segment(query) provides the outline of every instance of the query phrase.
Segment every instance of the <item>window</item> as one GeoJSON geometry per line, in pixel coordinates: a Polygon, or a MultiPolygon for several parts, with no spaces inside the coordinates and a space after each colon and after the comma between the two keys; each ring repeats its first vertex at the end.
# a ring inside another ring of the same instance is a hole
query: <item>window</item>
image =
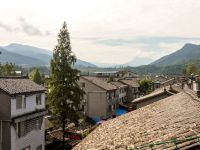
{"type": "Polygon", "coordinates": [[[42,98],[41,94],[37,94],[36,97],[36,105],[41,105],[42,103],[41,96],[42,98]]]}
{"type": "Polygon", "coordinates": [[[34,130],[41,130],[43,121],[43,117],[39,117],[35,118],[28,120],[16,123],[15,125],[16,133],[19,138],[24,136],[28,134],[30,132],[34,130]]]}
{"type": "Polygon", "coordinates": [[[16,125],[16,132],[19,138],[20,137],[21,137],[25,135],[25,123],[23,122],[18,122],[16,125]]]}
{"type": "Polygon", "coordinates": [[[28,146],[22,149],[23,150],[31,150],[31,148],[32,147],[28,146]]]}
{"type": "Polygon", "coordinates": [[[42,145],[40,145],[36,147],[36,150],[42,150],[42,145]]]}
{"type": "Polygon", "coordinates": [[[16,99],[16,109],[21,109],[22,107],[22,96],[17,96],[16,99]]]}
{"type": "Polygon", "coordinates": [[[112,106],[110,104],[108,107],[108,112],[111,112],[112,110],[112,106]]]}
{"type": "Polygon", "coordinates": [[[26,97],[21,95],[20,96],[16,96],[16,109],[19,109],[26,108],[26,97]]]}
{"type": "Polygon", "coordinates": [[[23,108],[26,108],[26,96],[24,96],[23,101],[23,108]]]}

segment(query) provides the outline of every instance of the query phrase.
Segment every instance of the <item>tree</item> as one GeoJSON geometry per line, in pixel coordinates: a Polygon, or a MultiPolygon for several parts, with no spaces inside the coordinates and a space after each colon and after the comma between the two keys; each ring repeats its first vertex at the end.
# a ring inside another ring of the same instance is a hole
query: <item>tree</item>
{"type": "Polygon", "coordinates": [[[115,81],[114,80],[112,76],[109,76],[108,81],[108,83],[115,81]]]}
{"type": "Polygon", "coordinates": [[[2,65],[4,64],[0,64],[0,76],[12,76],[16,75],[15,71],[15,67],[14,64],[10,63],[11,64],[7,63],[6,64],[2,65]]]}
{"type": "Polygon", "coordinates": [[[147,79],[139,81],[139,86],[140,84],[139,90],[141,94],[145,95],[151,93],[152,89],[152,81],[150,80],[145,80],[147,79]]]}
{"type": "Polygon", "coordinates": [[[79,71],[75,69],[72,67],[75,63],[76,62],[76,58],[74,54],[71,49],[70,43],[70,39],[66,23],[64,22],[63,26],[58,35],[58,43],[55,48],[53,52],[53,58],[51,61],[51,73],[49,83],[49,87],[50,89],[48,95],[48,102],[51,110],[53,114],[60,117],[60,122],[59,122],[62,127],[63,137],[63,149],[65,149],[65,126],[67,123],[67,119],[73,122],[77,125],[79,117],[78,115],[78,111],[80,102],[83,97],[84,92],[79,86],[77,82],[79,79],[79,71]]]}
{"type": "Polygon", "coordinates": [[[195,64],[191,63],[190,63],[186,65],[186,74],[189,75],[194,74],[198,72],[198,70],[195,64]]]}
{"type": "Polygon", "coordinates": [[[37,68],[35,69],[34,69],[30,72],[28,76],[29,76],[29,80],[30,79],[36,83],[39,84],[43,83],[41,81],[42,79],[38,68],[37,68]]]}

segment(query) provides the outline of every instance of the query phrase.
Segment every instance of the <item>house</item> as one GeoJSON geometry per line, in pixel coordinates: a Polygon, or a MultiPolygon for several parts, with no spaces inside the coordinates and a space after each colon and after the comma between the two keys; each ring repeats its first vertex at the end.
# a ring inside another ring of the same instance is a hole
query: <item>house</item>
{"type": "Polygon", "coordinates": [[[135,78],[139,77],[136,73],[129,71],[123,71],[123,76],[121,77],[126,78],[135,78]]]}
{"type": "Polygon", "coordinates": [[[186,81],[187,84],[186,84],[188,88],[189,88],[195,92],[198,96],[199,98],[200,96],[200,79],[199,75],[194,75],[196,76],[192,75],[189,77],[188,78],[186,81]]]}
{"type": "Polygon", "coordinates": [[[96,77],[86,76],[81,76],[79,82],[80,87],[85,91],[85,93],[83,105],[85,114],[89,117],[99,117],[102,119],[106,119],[113,116],[118,103],[117,87],[107,82],[96,77]]]}
{"type": "Polygon", "coordinates": [[[139,97],[140,93],[139,95],[139,85],[137,80],[133,79],[122,79],[124,80],[120,80],[118,81],[128,86],[127,91],[127,101],[130,102],[134,99],[139,97]]]}
{"type": "Polygon", "coordinates": [[[101,78],[106,77],[121,78],[136,78],[139,76],[137,74],[130,71],[104,71],[100,72],[94,72],[95,76],[98,77],[103,77],[101,78]]]}
{"type": "Polygon", "coordinates": [[[174,84],[173,88],[172,86],[168,86],[164,88],[160,88],[147,95],[137,98],[132,101],[132,103],[135,109],[137,109],[145,106],[158,101],[173,95],[179,92],[180,91],[180,87],[178,90],[177,88],[174,84]]]}
{"type": "Polygon", "coordinates": [[[173,77],[174,78],[170,78],[163,76],[155,76],[157,77],[153,77],[152,80],[152,89],[155,90],[159,88],[164,87],[171,85],[175,83],[175,78],[173,77]]]}
{"type": "Polygon", "coordinates": [[[7,78],[8,79],[1,78],[0,81],[0,140],[0,144],[1,150],[44,150],[45,141],[44,124],[43,118],[46,112],[45,109],[45,88],[39,85],[28,79],[24,79],[20,78],[11,79],[7,78]]]}
{"type": "Polygon", "coordinates": [[[95,76],[98,77],[111,77],[109,76],[113,77],[117,77],[117,75],[118,71],[100,71],[102,72],[98,71],[100,72],[94,72],[95,76]]]}
{"type": "Polygon", "coordinates": [[[117,92],[119,103],[123,103],[127,101],[127,95],[128,85],[126,85],[118,81],[112,81],[114,82],[109,82],[112,84],[117,87],[117,92]]]}
{"type": "Polygon", "coordinates": [[[183,91],[179,93],[166,98],[126,114],[107,121],[99,126],[74,148],[74,150],[85,150],[92,149],[99,150],[103,149],[116,150],[136,150],[140,149],[151,150],[149,149],[158,150],[168,149],[171,150],[178,149],[183,150],[183,149],[187,150],[200,149],[199,139],[200,133],[200,99],[196,100],[183,91]]]}
{"type": "Polygon", "coordinates": [[[20,71],[15,71],[15,74],[18,76],[22,76],[22,71],[18,70],[20,71]]]}

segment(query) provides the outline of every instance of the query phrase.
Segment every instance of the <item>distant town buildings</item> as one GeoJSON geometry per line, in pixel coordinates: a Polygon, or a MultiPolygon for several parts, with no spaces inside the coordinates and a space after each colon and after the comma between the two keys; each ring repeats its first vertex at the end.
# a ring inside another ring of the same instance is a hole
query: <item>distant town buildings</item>
{"type": "MultiPolygon", "coordinates": [[[[66,124],[66,139],[72,147],[80,142],[74,149],[84,150],[89,149],[135,149],[144,148],[148,149],[153,147],[153,149],[174,149],[177,147],[181,149],[187,149],[200,148],[198,144],[198,139],[200,135],[200,122],[199,124],[200,115],[199,110],[200,106],[200,79],[198,75],[184,76],[165,76],[161,75],[151,76],[139,76],[129,71],[113,71],[111,72],[96,72],[96,76],[80,76],[78,84],[85,92],[84,98],[81,102],[80,109],[84,117],[79,120],[79,127],[75,127],[72,123],[66,124]],[[140,80],[152,80],[152,93],[143,96],[140,92],[140,80]]],[[[45,150],[45,124],[44,117],[46,113],[45,106],[45,88],[23,77],[14,77],[0,78],[0,150],[45,150]]],[[[55,139],[59,141],[62,139],[62,131],[51,127],[46,129],[49,141],[46,146],[50,148],[55,139]]],[[[49,112],[49,123],[58,116],[52,116],[49,112]]]]}
{"type": "Polygon", "coordinates": [[[187,88],[185,88],[173,94],[171,93],[170,88],[162,92],[162,91],[152,94],[146,96],[140,99],[136,99],[135,101],[140,108],[126,114],[110,120],[102,124],[96,129],[85,139],[74,148],[74,150],[101,149],[107,149],[111,150],[118,149],[128,149],[132,150],[141,149],[179,149],[196,150],[200,149],[199,141],[200,131],[200,110],[199,112],[200,104],[200,100],[194,91],[187,88]],[[156,98],[160,99],[154,101],[156,98]],[[168,93],[169,91],[169,95],[165,95],[168,93]],[[147,102],[150,104],[145,104],[147,102]]]}

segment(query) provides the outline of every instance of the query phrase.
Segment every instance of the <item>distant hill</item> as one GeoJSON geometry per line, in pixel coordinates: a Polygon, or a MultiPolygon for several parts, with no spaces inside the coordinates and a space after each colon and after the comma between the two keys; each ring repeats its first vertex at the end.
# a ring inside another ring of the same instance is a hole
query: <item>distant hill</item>
{"type": "Polygon", "coordinates": [[[97,67],[97,66],[93,64],[86,61],[85,61],[78,59],[77,60],[75,66],[76,67],[97,67]]]}
{"type": "Polygon", "coordinates": [[[3,47],[6,50],[10,52],[13,52],[21,55],[30,57],[38,59],[43,61],[46,65],[50,63],[49,62],[52,56],[52,52],[49,50],[39,48],[27,45],[18,44],[16,43],[12,43],[7,46],[3,47]]]}
{"type": "Polygon", "coordinates": [[[161,66],[166,66],[173,65],[184,64],[188,62],[189,61],[196,60],[200,59],[200,45],[190,44],[185,44],[181,49],[173,53],[163,57],[157,60],[150,64],[150,65],[161,66]]]}
{"type": "MultiPolygon", "coordinates": [[[[44,65],[48,66],[50,65],[50,61],[52,57],[52,51],[45,49],[34,47],[35,46],[24,45],[16,43],[12,43],[7,46],[3,47],[1,47],[2,54],[0,56],[0,62],[3,63],[10,62],[14,63],[18,65],[29,66],[27,67],[34,66],[44,66],[44,65]]],[[[75,65],[75,67],[96,67],[96,65],[94,65],[88,62],[78,59],[75,65]]]]}
{"type": "Polygon", "coordinates": [[[41,65],[42,66],[47,65],[44,62],[39,59],[34,58],[26,56],[21,55],[16,53],[10,52],[0,47],[1,54],[0,57],[0,63],[11,63],[11,62],[21,66],[26,67],[41,65]]]}

